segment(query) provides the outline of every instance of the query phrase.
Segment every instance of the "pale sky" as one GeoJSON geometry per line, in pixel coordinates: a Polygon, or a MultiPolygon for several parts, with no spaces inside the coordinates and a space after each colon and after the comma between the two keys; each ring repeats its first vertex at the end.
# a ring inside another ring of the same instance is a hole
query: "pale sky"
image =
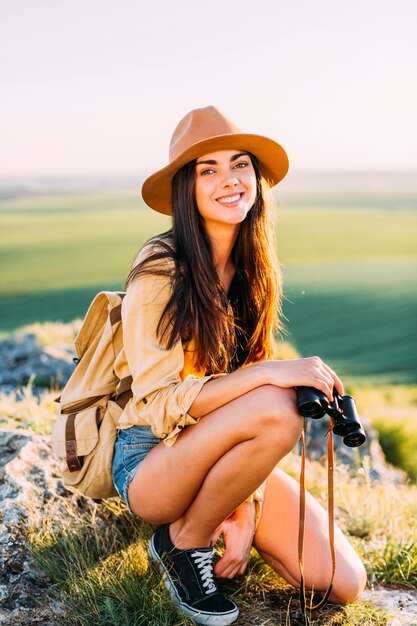
{"type": "Polygon", "coordinates": [[[215,104],[244,131],[265,134],[279,141],[287,150],[293,170],[417,170],[417,0],[175,0],[0,0],[0,176],[148,173],[167,164],[169,139],[178,121],[192,108],[215,104]]]}

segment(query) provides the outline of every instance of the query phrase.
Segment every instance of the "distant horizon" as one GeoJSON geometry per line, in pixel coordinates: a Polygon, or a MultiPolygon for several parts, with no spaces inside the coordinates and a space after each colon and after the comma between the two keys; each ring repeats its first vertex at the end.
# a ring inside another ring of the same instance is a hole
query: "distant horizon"
{"type": "MultiPolygon", "coordinates": [[[[124,179],[130,179],[143,180],[153,172],[151,171],[138,170],[137,172],[125,170],[126,171],[110,171],[84,172],[70,171],[63,173],[39,173],[33,172],[14,174],[0,174],[0,185],[16,181],[22,182],[33,181],[45,182],[50,181],[61,181],[81,180],[91,181],[104,178],[111,180],[124,179]]],[[[384,176],[388,175],[398,178],[416,176],[416,186],[417,184],[417,167],[415,168],[356,168],[342,168],[338,169],[322,168],[296,168],[291,169],[284,180],[296,177],[319,177],[323,176],[332,177],[344,177],[351,176],[355,177],[376,176],[384,176]]]]}
{"type": "MultiPolygon", "coordinates": [[[[315,206],[339,208],[345,206],[367,209],[381,208],[414,212],[417,208],[417,170],[330,170],[296,170],[290,172],[287,176],[274,190],[277,206],[315,206]]],[[[85,173],[81,175],[73,174],[41,176],[22,176],[8,177],[0,176],[0,210],[12,209],[15,201],[20,202],[32,197],[48,198],[79,195],[92,196],[97,195],[105,199],[106,195],[120,194],[120,198],[125,197],[130,204],[137,197],[137,205],[146,206],[141,198],[140,188],[148,173],[98,174],[85,173]]]]}

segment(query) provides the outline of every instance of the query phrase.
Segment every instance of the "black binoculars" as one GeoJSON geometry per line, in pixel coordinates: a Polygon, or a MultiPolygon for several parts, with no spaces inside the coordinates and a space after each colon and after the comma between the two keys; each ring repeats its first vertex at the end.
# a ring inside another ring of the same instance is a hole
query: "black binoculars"
{"type": "Polygon", "coordinates": [[[357,411],[355,402],[353,397],[348,395],[339,396],[335,390],[333,396],[333,401],[330,403],[326,395],[321,391],[311,387],[304,387],[302,386],[297,388],[297,407],[299,412],[303,417],[307,417],[315,419],[321,418],[326,412],[333,421],[333,432],[343,437],[343,443],[349,447],[357,447],[363,444],[366,440],[366,436],[357,411]]]}

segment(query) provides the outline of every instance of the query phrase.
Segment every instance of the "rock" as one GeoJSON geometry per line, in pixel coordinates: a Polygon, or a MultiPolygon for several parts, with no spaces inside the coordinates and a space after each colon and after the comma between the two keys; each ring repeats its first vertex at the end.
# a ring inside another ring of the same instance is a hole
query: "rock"
{"type": "Polygon", "coordinates": [[[34,382],[35,387],[49,388],[53,386],[62,386],[69,377],[74,369],[74,365],[72,359],[75,355],[72,345],[57,345],[44,347],[39,345],[36,334],[24,332],[16,332],[16,333],[0,341],[0,387],[10,392],[14,388],[26,385],[30,381],[34,382]]]}
{"type": "Polygon", "coordinates": [[[54,586],[50,585],[48,579],[36,563],[29,550],[25,534],[28,515],[32,517],[41,516],[45,492],[55,493],[60,482],[57,476],[58,470],[49,445],[48,438],[26,430],[0,431],[0,467],[2,471],[2,480],[0,486],[0,501],[2,513],[0,524],[0,624],[11,626],[21,626],[29,624],[49,624],[53,626],[68,622],[65,618],[67,610],[60,600],[54,586]]]}
{"type": "Polygon", "coordinates": [[[9,598],[10,592],[7,587],[6,585],[0,585],[0,604],[4,602],[9,598]]]}
{"type": "MultiPolygon", "coordinates": [[[[379,443],[377,434],[366,417],[360,416],[366,435],[366,440],[364,444],[355,448],[348,447],[343,442],[342,436],[333,435],[336,462],[342,463],[353,469],[358,469],[365,465],[369,465],[369,477],[373,482],[382,483],[393,483],[398,484],[405,483],[407,479],[405,472],[386,463],[385,456],[379,443]]],[[[327,441],[325,437],[329,426],[329,419],[327,415],[319,419],[306,419],[306,457],[312,460],[322,460],[323,457],[327,457],[327,441]]]]}
{"type": "Polygon", "coordinates": [[[365,591],[362,598],[369,600],[374,604],[384,609],[390,616],[390,620],[386,626],[417,626],[417,592],[409,590],[401,590],[377,588],[371,591],[365,591]]]}

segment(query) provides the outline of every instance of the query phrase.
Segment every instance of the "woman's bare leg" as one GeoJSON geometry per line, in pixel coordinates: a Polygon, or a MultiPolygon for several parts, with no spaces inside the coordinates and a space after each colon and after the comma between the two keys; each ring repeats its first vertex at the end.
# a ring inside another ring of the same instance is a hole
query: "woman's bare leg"
{"type": "Polygon", "coordinates": [[[295,392],[291,390],[265,385],[247,393],[202,418],[198,424],[187,427],[172,447],[168,448],[162,443],[155,447],[145,458],[129,488],[128,496],[131,509],[142,518],[155,524],[172,523],[171,536],[177,546],[183,548],[208,545],[215,529],[229,515],[265,480],[280,459],[294,447],[299,439],[302,423],[295,407],[295,392]]]}
{"type": "MultiPolygon", "coordinates": [[[[254,545],[267,563],[285,579],[295,586],[299,586],[300,578],[298,560],[298,544],[299,484],[277,468],[268,477],[262,516],[255,535],[254,545]]],[[[329,546],[327,512],[310,494],[306,494],[306,512],[304,568],[306,587],[320,593],[327,589],[331,575],[331,558],[329,546]]],[[[335,527],[336,569],[332,593],[330,597],[332,602],[343,604],[353,601],[360,595],[366,585],[366,573],[363,565],[353,548],[338,527],[335,527]]]]}

